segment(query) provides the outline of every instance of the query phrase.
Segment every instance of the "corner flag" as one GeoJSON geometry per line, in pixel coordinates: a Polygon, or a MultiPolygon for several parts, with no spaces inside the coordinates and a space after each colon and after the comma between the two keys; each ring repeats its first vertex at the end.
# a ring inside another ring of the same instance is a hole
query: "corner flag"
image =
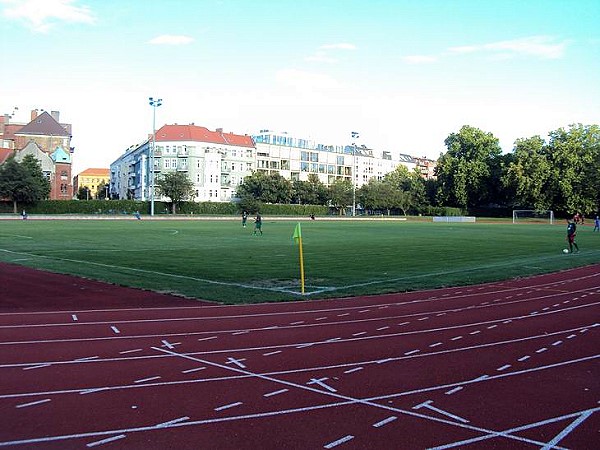
{"type": "Polygon", "coordinates": [[[299,247],[300,272],[301,278],[301,293],[304,294],[305,292],[304,268],[302,241],[301,226],[299,222],[296,226],[292,237],[296,243],[299,247]]]}

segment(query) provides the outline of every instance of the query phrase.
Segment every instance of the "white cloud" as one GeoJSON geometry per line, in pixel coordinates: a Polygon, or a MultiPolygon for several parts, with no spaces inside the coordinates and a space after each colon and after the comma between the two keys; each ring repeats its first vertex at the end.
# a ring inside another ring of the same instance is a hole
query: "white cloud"
{"type": "Polygon", "coordinates": [[[60,22],[94,24],[95,18],[91,10],[88,6],[76,6],[77,0],[0,0],[0,2],[6,5],[3,11],[3,16],[9,19],[19,20],[24,22],[30,26],[34,31],[45,32],[55,25],[60,22]]]}
{"type": "Polygon", "coordinates": [[[420,55],[408,55],[410,56],[405,56],[401,59],[405,62],[409,64],[427,64],[436,62],[438,58],[434,56],[420,55]]]}
{"type": "Polygon", "coordinates": [[[339,43],[335,44],[325,44],[320,46],[319,49],[324,50],[340,49],[343,50],[355,50],[356,48],[357,47],[353,44],[347,43],[339,43]]]}
{"type": "Polygon", "coordinates": [[[317,62],[328,63],[330,64],[338,62],[338,59],[329,56],[324,52],[319,51],[312,55],[305,58],[305,61],[312,62],[317,62]]]}
{"type": "Polygon", "coordinates": [[[511,40],[500,41],[486,44],[454,47],[449,49],[450,54],[487,53],[494,57],[509,58],[519,56],[531,56],[546,59],[559,59],[563,57],[568,41],[557,42],[555,38],[548,36],[532,36],[529,37],[511,40]]]}
{"type": "Polygon", "coordinates": [[[191,43],[195,40],[189,36],[179,35],[160,35],[147,42],[155,45],[186,45],[191,43]]]}

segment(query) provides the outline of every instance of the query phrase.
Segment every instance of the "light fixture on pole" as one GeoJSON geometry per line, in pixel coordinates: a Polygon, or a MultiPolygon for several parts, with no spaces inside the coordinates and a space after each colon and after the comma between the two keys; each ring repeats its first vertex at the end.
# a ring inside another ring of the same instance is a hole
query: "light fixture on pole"
{"type": "Polygon", "coordinates": [[[353,141],[352,145],[353,155],[353,166],[351,174],[352,174],[353,199],[352,212],[352,217],[356,216],[356,185],[357,181],[356,160],[356,141],[359,137],[359,133],[355,131],[351,132],[351,137],[353,141]]]}
{"type": "Polygon", "coordinates": [[[150,209],[150,215],[154,217],[154,159],[156,136],[156,108],[162,105],[162,99],[154,99],[153,97],[149,97],[149,103],[153,108],[153,126],[152,141],[152,145],[150,149],[150,173],[149,177],[150,195],[151,208],[150,209]]]}

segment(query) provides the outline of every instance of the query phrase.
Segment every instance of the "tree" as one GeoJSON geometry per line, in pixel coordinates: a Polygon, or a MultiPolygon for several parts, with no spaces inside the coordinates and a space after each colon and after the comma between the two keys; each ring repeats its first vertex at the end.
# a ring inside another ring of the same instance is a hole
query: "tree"
{"type": "Polygon", "coordinates": [[[171,205],[172,213],[176,215],[176,205],[195,196],[194,184],[184,172],[169,172],[160,176],[156,181],[157,194],[167,197],[171,200],[171,205]]]}
{"type": "Polygon", "coordinates": [[[17,162],[14,156],[9,158],[0,168],[0,197],[7,198],[13,202],[13,212],[16,214],[18,210],[18,202],[32,203],[47,198],[50,191],[50,183],[42,171],[39,162],[31,155],[26,155],[21,163],[17,162]]]}
{"type": "Polygon", "coordinates": [[[517,139],[510,160],[501,178],[503,186],[506,188],[513,207],[532,208],[539,210],[551,209],[553,199],[550,187],[551,173],[551,164],[548,158],[544,140],[539,136],[523,139],[517,139]]]}
{"type": "Polygon", "coordinates": [[[445,141],[448,151],[439,158],[436,170],[439,186],[438,194],[445,204],[465,208],[473,206],[482,206],[494,201],[496,190],[500,180],[496,178],[500,174],[501,150],[498,139],[491,134],[465,124],[459,132],[450,134],[445,141]]]}
{"type": "Polygon", "coordinates": [[[109,191],[108,193],[109,186],[106,182],[102,181],[98,186],[97,189],[95,196],[98,199],[109,199],[109,191]]]}
{"type": "Polygon", "coordinates": [[[328,199],[331,206],[339,211],[340,216],[346,208],[353,202],[353,188],[350,180],[344,179],[337,179],[328,187],[328,199]]]}
{"type": "Polygon", "coordinates": [[[92,196],[91,191],[88,186],[80,186],[76,195],[77,199],[82,200],[88,200],[93,197],[92,196]]]}
{"type": "Polygon", "coordinates": [[[357,192],[357,197],[360,203],[365,209],[372,210],[385,210],[389,216],[390,210],[398,207],[399,201],[399,193],[401,192],[390,183],[381,180],[371,179],[368,183],[362,186],[357,192]]]}
{"type": "Polygon", "coordinates": [[[322,205],[326,203],[327,199],[327,188],[319,179],[317,174],[312,173],[308,175],[308,181],[295,180],[292,185],[293,191],[292,197],[295,203],[301,204],[322,205]]]}
{"type": "Polygon", "coordinates": [[[279,174],[275,173],[269,174],[261,172],[255,172],[250,176],[246,177],[241,185],[237,188],[237,197],[244,198],[249,196],[261,202],[268,203],[289,203],[292,197],[292,183],[279,174]]]}
{"type": "Polygon", "coordinates": [[[394,207],[401,209],[405,216],[410,208],[415,208],[428,204],[428,201],[425,188],[425,182],[417,168],[411,172],[405,165],[398,165],[393,171],[385,175],[384,182],[389,184],[395,190],[394,201],[394,207]]]}

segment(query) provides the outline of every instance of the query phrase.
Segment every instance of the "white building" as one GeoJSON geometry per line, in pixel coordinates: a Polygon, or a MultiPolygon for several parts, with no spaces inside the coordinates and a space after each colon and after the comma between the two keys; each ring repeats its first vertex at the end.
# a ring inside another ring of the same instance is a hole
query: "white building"
{"type": "MultiPolygon", "coordinates": [[[[316,174],[321,182],[328,186],[338,179],[346,179],[354,183],[357,188],[374,178],[381,179],[401,163],[412,171],[416,166],[415,159],[408,155],[400,155],[396,160],[388,151],[377,152],[364,146],[336,145],[326,145],[280,133],[264,130],[253,136],[224,133],[221,128],[214,131],[194,125],[165,125],[156,132],[156,148],[154,154],[154,164],[155,176],[171,171],[184,171],[194,184],[196,193],[194,201],[212,201],[229,202],[244,179],[255,171],[281,174],[285,179],[307,181],[309,174],[316,174]]],[[[111,195],[121,198],[132,198],[140,200],[150,200],[150,179],[149,174],[151,141],[147,140],[140,144],[129,148],[121,157],[111,164],[111,195]]]]}

